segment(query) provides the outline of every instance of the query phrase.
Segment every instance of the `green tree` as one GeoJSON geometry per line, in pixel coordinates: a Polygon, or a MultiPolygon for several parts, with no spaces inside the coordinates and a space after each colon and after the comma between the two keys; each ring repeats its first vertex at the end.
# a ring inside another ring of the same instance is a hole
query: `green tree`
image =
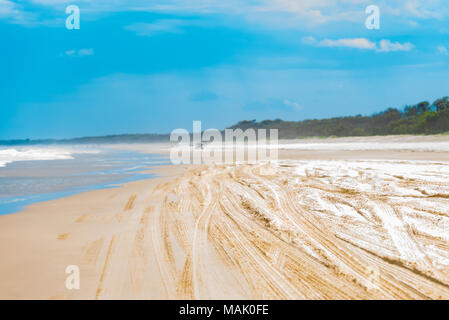
{"type": "Polygon", "coordinates": [[[418,114],[421,114],[425,112],[429,111],[429,106],[430,106],[429,102],[425,101],[418,103],[417,107],[416,107],[418,114]]]}
{"type": "Polygon", "coordinates": [[[449,97],[446,96],[442,98],[436,100],[433,104],[436,108],[436,110],[437,112],[442,111],[448,109],[449,109],[449,97]]]}

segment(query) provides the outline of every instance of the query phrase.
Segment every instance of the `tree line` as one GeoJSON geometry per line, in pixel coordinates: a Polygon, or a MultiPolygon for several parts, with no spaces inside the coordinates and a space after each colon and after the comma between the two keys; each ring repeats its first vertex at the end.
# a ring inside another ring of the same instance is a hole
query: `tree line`
{"type": "Polygon", "coordinates": [[[253,120],[241,121],[235,125],[230,127],[230,129],[235,129],[239,128],[245,130],[249,128],[260,129],[271,129],[275,128],[279,130],[279,138],[288,139],[292,139],[304,137],[355,136],[389,135],[406,134],[436,134],[449,132],[449,96],[438,99],[432,103],[425,101],[412,105],[408,105],[401,109],[393,108],[389,108],[381,112],[369,116],[355,115],[357,116],[338,117],[326,119],[315,119],[300,121],[284,121],[280,119],[259,121],[253,120]]]}
{"type": "MultiPolygon", "coordinates": [[[[284,121],[280,119],[259,121],[253,120],[244,120],[228,128],[245,130],[249,128],[258,129],[279,129],[279,139],[293,139],[305,137],[354,136],[388,135],[403,134],[436,134],[449,132],[449,97],[446,96],[435,101],[431,104],[426,100],[415,105],[407,106],[401,109],[389,108],[384,111],[368,116],[362,115],[324,119],[316,119],[300,121],[284,121]]],[[[90,144],[113,143],[144,143],[169,142],[170,134],[119,134],[113,135],[67,139],[47,139],[33,140],[29,139],[15,140],[0,140],[0,145],[25,145],[48,144],[90,144]]]]}

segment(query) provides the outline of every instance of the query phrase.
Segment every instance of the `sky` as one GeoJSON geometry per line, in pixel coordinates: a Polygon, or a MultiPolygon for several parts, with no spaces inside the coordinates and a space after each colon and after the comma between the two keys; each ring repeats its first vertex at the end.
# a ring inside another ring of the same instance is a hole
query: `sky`
{"type": "Polygon", "coordinates": [[[367,115],[392,107],[400,107],[426,100],[431,102],[440,97],[449,95],[449,0],[401,0],[378,1],[372,0],[180,0],[24,0],[20,1],[0,0],[0,139],[16,139],[65,138],[127,133],[169,133],[178,127],[192,131],[192,120],[202,120],[202,129],[222,129],[242,120],[279,118],[292,121],[359,114],[367,115]],[[68,29],[66,7],[75,4],[80,11],[80,29],[68,29]],[[365,23],[370,14],[365,11],[370,4],[379,7],[379,29],[368,29],[365,23]]]}

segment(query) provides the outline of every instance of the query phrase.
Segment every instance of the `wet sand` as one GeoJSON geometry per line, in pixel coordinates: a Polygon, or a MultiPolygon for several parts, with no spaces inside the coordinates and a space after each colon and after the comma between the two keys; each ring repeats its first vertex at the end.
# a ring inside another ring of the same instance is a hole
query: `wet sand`
{"type": "MultiPolygon", "coordinates": [[[[0,299],[339,299],[449,299],[449,152],[405,150],[332,150],[296,150],[280,149],[280,162],[235,165],[167,166],[155,168],[161,178],[129,183],[121,188],[87,192],[66,198],[32,205],[23,212],[0,217],[0,299]],[[65,269],[69,265],[79,265],[81,272],[81,290],[67,290],[65,269]]],[[[147,145],[115,146],[154,153],[156,147],[147,145]]],[[[166,152],[165,147],[158,146],[160,152],[166,152]]]]}

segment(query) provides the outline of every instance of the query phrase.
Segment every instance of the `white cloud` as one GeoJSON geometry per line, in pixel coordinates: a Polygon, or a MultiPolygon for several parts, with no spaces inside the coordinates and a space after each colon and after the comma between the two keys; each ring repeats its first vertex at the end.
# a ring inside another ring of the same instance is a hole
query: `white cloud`
{"type": "MultiPolygon", "coordinates": [[[[365,11],[366,5],[373,4],[373,0],[224,0],[95,0],[77,0],[83,15],[98,16],[100,17],[107,13],[136,11],[183,15],[217,14],[234,17],[238,17],[247,22],[265,27],[279,29],[292,29],[334,22],[342,22],[363,23],[366,17],[365,11]]],[[[427,19],[440,19],[449,16],[449,6],[445,6],[442,0],[377,0],[376,4],[380,5],[382,18],[389,16],[406,18],[427,19]]],[[[34,6],[29,10],[33,10],[32,15],[36,17],[47,9],[54,11],[63,11],[66,6],[74,1],[66,0],[31,0],[20,2],[22,7],[28,9],[27,5],[31,2],[34,6]],[[36,5],[40,7],[40,12],[36,11],[36,5]]],[[[18,5],[9,0],[0,0],[0,4],[9,4],[4,8],[13,6],[23,15],[25,11],[17,9],[18,5]]],[[[29,20],[33,16],[27,16],[20,21],[29,20]]],[[[156,29],[148,32],[157,32],[156,29]]]]}
{"type": "Polygon", "coordinates": [[[320,47],[331,47],[329,48],[342,47],[353,48],[365,50],[375,50],[379,52],[404,51],[409,51],[413,49],[414,45],[408,42],[404,43],[394,42],[394,43],[389,40],[382,40],[377,44],[365,38],[346,38],[333,40],[331,39],[326,39],[318,41],[313,37],[309,36],[302,39],[303,43],[320,47]]]}
{"type": "Polygon", "coordinates": [[[40,25],[51,26],[60,26],[64,20],[59,17],[55,18],[45,19],[39,19],[39,12],[35,11],[36,9],[31,10],[27,10],[28,1],[22,1],[0,0],[0,19],[9,23],[22,25],[25,26],[36,26],[40,25]]]}
{"type": "Polygon", "coordinates": [[[317,40],[312,36],[302,38],[302,42],[306,44],[313,45],[321,47],[344,47],[362,49],[366,49],[371,50],[376,49],[376,43],[372,42],[365,38],[348,38],[333,40],[329,39],[325,39],[320,41],[317,40]]]}
{"type": "Polygon", "coordinates": [[[12,2],[8,0],[0,0],[0,16],[2,17],[14,15],[18,13],[18,10],[16,9],[16,5],[12,2]]]}
{"type": "Polygon", "coordinates": [[[302,42],[305,44],[311,45],[315,45],[319,42],[312,36],[307,36],[302,38],[302,42]]]}
{"type": "Polygon", "coordinates": [[[376,44],[364,38],[356,38],[350,39],[346,38],[348,39],[344,39],[332,40],[326,39],[320,42],[320,45],[326,47],[346,47],[362,49],[374,49],[376,46],[376,44]]]}
{"type": "Polygon", "coordinates": [[[5,19],[13,23],[21,23],[25,24],[28,21],[32,20],[33,16],[32,14],[24,12],[21,6],[9,0],[0,0],[0,19],[5,19]]]}
{"type": "Polygon", "coordinates": [[[413,49],[414,45],[409,42],[404,43],[394,42],[394,43],[389,40],[381,40],[378,49],[377,47],[377,51],[382,52],[401,51],[409,51],[413,49]]]}
{"type": "Polygon", "coordinates": [[[439,19],[443,17],[444,10],[439,10],[440,5],[440,1],[430,0],[414,0],[412,1],[406,1],[405,6],[406,12],[415,17],[420,18],[427,19],[432,18],[439,19]]]}
{"type": "Polygon", "coordinates": [[[85,48],[87,49],[73,50],[69,50],[65,52],[66,57],[67,56],[74,57],[79,57],[90,56],[94,55],[94,49],[90,48],[85,48]]]}
{"type": "Polygon", "coordinates": [[[283,101],[284,105],[285,105],[292,108],[296,110],[301,110],[302,108],[302,107],[298,102],[291,100],[286,99],[284,100],[283,101]]]}

